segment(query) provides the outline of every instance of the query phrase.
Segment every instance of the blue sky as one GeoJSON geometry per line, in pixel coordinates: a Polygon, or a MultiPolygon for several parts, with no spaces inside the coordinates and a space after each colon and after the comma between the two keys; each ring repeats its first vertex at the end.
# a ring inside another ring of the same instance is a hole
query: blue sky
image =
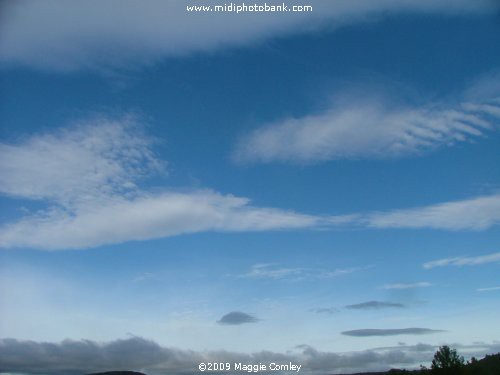
{"type": "Polygon", "coordinates": [[[453,6],[444,1],[309,1],[311,13],[187,13],[185,1],[106,1],[78,3],[45,0],[3,4],[4,20],[0,29],[0,296],[1,370],[7,373],[77,373],[125,367],[150,373],[193,373],[200,361],[292,361],[303,364],[302,373],[332,373],[417,366],[429,362],[438,345],[450,344],[467,356],[500,352],[496,313],[499,307],[500,141],[500,84],[499,11],[495,1],[455,1],[453,6]],[[61,366],[56,369],[43,358],[58,358],[61,366]]]}

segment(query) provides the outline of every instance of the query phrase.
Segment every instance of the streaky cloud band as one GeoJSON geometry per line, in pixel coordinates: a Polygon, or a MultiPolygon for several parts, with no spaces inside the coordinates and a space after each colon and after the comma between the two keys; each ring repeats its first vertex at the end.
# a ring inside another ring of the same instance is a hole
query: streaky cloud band
{"type": "Polygon", "coordinates": [[[342,332],[342,334],[348,336],[361,337],[384,336],[409,335],[422,335],[438,333],[447,331],[442,330],[438,330],[425,328],[404,328],[402,329],[361,329],[346,331],[342,332]]]}

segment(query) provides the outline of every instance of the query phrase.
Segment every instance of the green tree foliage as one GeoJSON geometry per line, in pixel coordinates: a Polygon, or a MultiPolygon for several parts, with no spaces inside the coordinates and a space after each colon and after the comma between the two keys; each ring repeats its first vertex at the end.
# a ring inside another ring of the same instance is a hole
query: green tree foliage
{"type": "Polygon", "coordinates": [[[477,360],[473,357],[467,365],[465,374],[470,375],[496,375],[500,374],[500,354],[493,355],[486,355],[486,357],[480,360],[477,360]]]}
{"type": "Polygon", "coordinates": [[[463,369],[465,368],[465,362],[463,357],[458,355],[457,351],[445,345],[446,346],[441,346],[434,356],[431,367],[431,372],[437,374],[461,374],[463,369]]]}

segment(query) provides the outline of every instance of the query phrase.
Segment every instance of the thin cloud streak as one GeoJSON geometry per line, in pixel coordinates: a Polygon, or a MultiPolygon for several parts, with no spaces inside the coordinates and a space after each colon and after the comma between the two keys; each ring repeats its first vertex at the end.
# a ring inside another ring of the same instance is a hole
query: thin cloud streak
{"type": "Polygon", "coordinates": [[[476,291],[481,292],[498,291],[500,291],[500,286],[496,286],[498,287],[494,287],[480,288],[476,289],[476,291]]]}
{"type": "Polygon", "coordinates": [[[500,263],[500,253],[495,253],[472,257],[457,257],[447,258],[431,261],[423,264],[423,268],[427,269],[431,269],[437,267],[453,266],[457,267],[466,266],[474,266],[487,264],[494,263],[500,263]]]}
{"type": "Polygon", "coordinates": [[[369,265],[365,266],[357,267],[342,268],[338,268],[332,271],[328,271],[317,274],[319,278],[335,278],[341,276],[346,275],[365,270],[367,270],[374,267],[373,265],[369,265]]]}
{"type": "Polygon", "coordinates": [[[339,277],[372,268],[373,266],[354,267],[346,268],[338,268],[331,271],[322,269],[308,268],[291,268],[283,267],[273,264],[256,264],[251,266],[250,271],[238,276],[238,278],[255,279],[293,280],[299,280],[315,278],[320,279],[327,279],[339,277]]]}
{"type": "Polygon", "coordinates": [[[337,308],[333,307],[329,308],[313,308],[308,311],[319,314],[326,314],[331,315],[337,313],[341,311],[337,308]]]}
{"type": "Polygon", "coordinates": [[[386,228],[417,229],[435,229],[456,231],[463,230],[484,230],[494,226],[500,224],[500,194],[493,194],[495,195],[484,196],[458,201],[447,202],[418,208],[394,210],[385,212],[376,212],[365,215],[360,221],[369,227],[381,229],[386,228]]]}
{"type": "Polygon", "coordinates": [[[431,287],[432,285],[431,283],[427,282],[419,282],[415,283],[405,283],[387,284],[383,286],[383,289],[391,290],[395,289],[396,290],[409,289],[427,287],[431,287]]]}
{"type": "Polygon", "coordinates": [[[389,302],[383,301],[366,301],[368,302],[363,302],[361,303],[348,305],[344,306],[345,309],[358,310],[375,310],[387,308],[401,308],[405,307],[405,305],[400,303],[389,302]]]}
{"type": "Polygon", "coordinates": [[[278,267],[272,264],[257,264],[252,266],[249,272],[238,277],[243,278],[266,279],[280,279],[292,277],[299,277],[303,275],[305,271],[303,268],[288,268],[278,267]]]}
{"type": "MultiPolygon", "coordinates": [[[[15,222],[8,223],[0,228],[0,248],[27,247],[38,249],[56,250],[88,248],[134,240],[138,241],[208,231],[234,232],[326,228],[338,227],[329,223],[328,217],[307,215],[285,210],[252,206],[249,199],[220,194],[209,190],[198,190],[186,193],[170,192],[152,194],[137,191],[133,197],[115,197],[111,199],[105,196],[69,207],[52,206],[48,210],[29,215],[15,222]]],[[[496,195],[414,209],[365,215],[367,219],[352,223],[353,226],[381,229],[405,228],[410,229],[426,228],[444,230],[484,230],[500,223],[500,214],[493,208],[500,203],[500,195],[496,195]],[[429,218],[428,211],[435,212],[429,218]]],[[[282,269],[265,273],[261,270],[260,277],[278,277],[294,274],[299,277],[300,269],[282,269]]],[[[359,271],[357,267],[324,272],[316,275],[322,278],[331,278],[359,271]]],[[[426,264],[425,269],[441,265],[466,265],[468,260],[453,258],[426,264]]],[[[259,271],[253,270],[255,278],[259,276],[259,271]]]]}
{"type": "Polygon", "coordinates": [[[321,218],[276,209],[252,207],[248,199],[235,197],[230,195],[222,195],[208,190],[186,193],[168,192],[156,195],[145,194],[130,200],[123,198],[105,202],[87,203],[71,213],[55,208],[42,214],[30,216],[0,228],[0,247],[26,247],[53,250],[88,248],[134,240],[138,241],[206,231],[258,231],[312,228],[318,226],[321,218]]]}
{"type": "Polygon", "coordinates": [[[344,335],[358,337],[384,336],[409,335],[422,335],[438,333],[443,332],[447,332],[442,330],[437,330],[425,328],[405,328],[401,329],[360,329],[341,332],[344,335]]]}

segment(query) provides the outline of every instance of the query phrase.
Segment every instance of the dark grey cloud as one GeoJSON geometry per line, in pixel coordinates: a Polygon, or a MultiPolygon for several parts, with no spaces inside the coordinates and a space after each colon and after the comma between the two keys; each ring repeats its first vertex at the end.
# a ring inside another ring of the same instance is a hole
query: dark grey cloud
{"type": "Polygon", "coordinates": [[[339,309],[334,307],[329,307],[331,308],[313,308],[308,311],[310,311],[315,313],[324,314],[334,314],[339,312],[339,309]]]}
{"type": "Polygon", "coordinates": [[[319,351],[309,345],[303,345],[294,352],[280,353],[265,351],[248,354],[223,351],[199,352],[162,347],[155,342],[141,338],[135,337],[102,344],[87,340],[78,341],[66,340],[60,343],[51,343],[6,339],[0,340],[0,373],[7,372],[33,374],[67,375],[109,371],[119,369],[124,369],[146,373],[150,375],[171,374],[191,374],[198,371],[197,367],[200,362],[214,362],[271,363],[287,363],[291,361],[302,365],[301,374],[315,374],[344,371],[351,372],[361,370],[384,369],[403,364],[410,366],[419,364],[430,359],[423,355],[416,356],[401,349],[379,352],[372,350],[342,354],[319,351]]]}
{"type": "MultiPolygon", "coordinates": [[[[304,375],[318,375],[328,373],[348,373],[366,371],[386,370],[392,367],[418,368],[420,364],[428,365],[438,347],[429,344],[406,345],[379,348],[342,354],[320,351],[308,345],[302,345],[287,354],[268,351],[262,351],[249,354],[224,351],[211,351],[199,352],[168,347],[162,347],[153,341],[136,337],[105,343],[99,343],[88,340],[66,340],[59,343],[24,341],[13,339],[0,339],[0,373],[17,373],[43,375],[68,375],[109,371],[120,369],[143,372],[149,375],[185,375],[198,373],[199,362],[238,362],[254,364],[259,363],[287,363],[291,361],[302,365],[300,373],[304,375]]],[[[483,343],[472,345],[449,344],[479,358],[488,353],[500,351],[500,343],[487,344],[483,343]]]]}
{"type": "Polygon", "coordinates": [[[405,328],[401,329],[362,329],[346,331],[342,332],[343,335],[360,337],[379,336],[384,336],[407,335],[420,335],[444,332],[446,331],[441,330],[437,330],[425,328],[405,328]]]}
{"type": "Polygon", "coordinates": [[[217,323],[225,325],[239,325],[247,323],[255,323],[259,321],[259,319],[249,314],[242,312],[237,311],[233,311],[221,317],[221,319],[217,321],[217,323]]]}
{"type": "Polygon", "coordinates": [[[0,372],[17,372],[33,374],[42,374],[49,373],[60,374],[64,373],[71,374],[76,374],[115,370],[121,368],[138,371],[147,367],[153,367],[169,361],[176,357],[176,351],[160,347],[156,342],[135,337],[133,338],[113,341],[103,345],[89,340],[74,341],[66,340],[60,343],[54,343],[27,341],[21,341],[13,339],[4,339],[0,341],[0,372]]]}
{"type": "Polygon", "coordinates": [[[412,345],[412,350],[421,352],[437,350],[434,346],[427,344],[420,343],[413,346],[412,345]]]}
{"type": "Polygon", "coordinates": [[[345,306],[346,309],[351,309],[368,310],[373,309],[394,308],[401,308],[405,307],[405,305],[400,303],[389,302],[377,301],[366,301],[368,302],[364,302],[345,306]]]}

